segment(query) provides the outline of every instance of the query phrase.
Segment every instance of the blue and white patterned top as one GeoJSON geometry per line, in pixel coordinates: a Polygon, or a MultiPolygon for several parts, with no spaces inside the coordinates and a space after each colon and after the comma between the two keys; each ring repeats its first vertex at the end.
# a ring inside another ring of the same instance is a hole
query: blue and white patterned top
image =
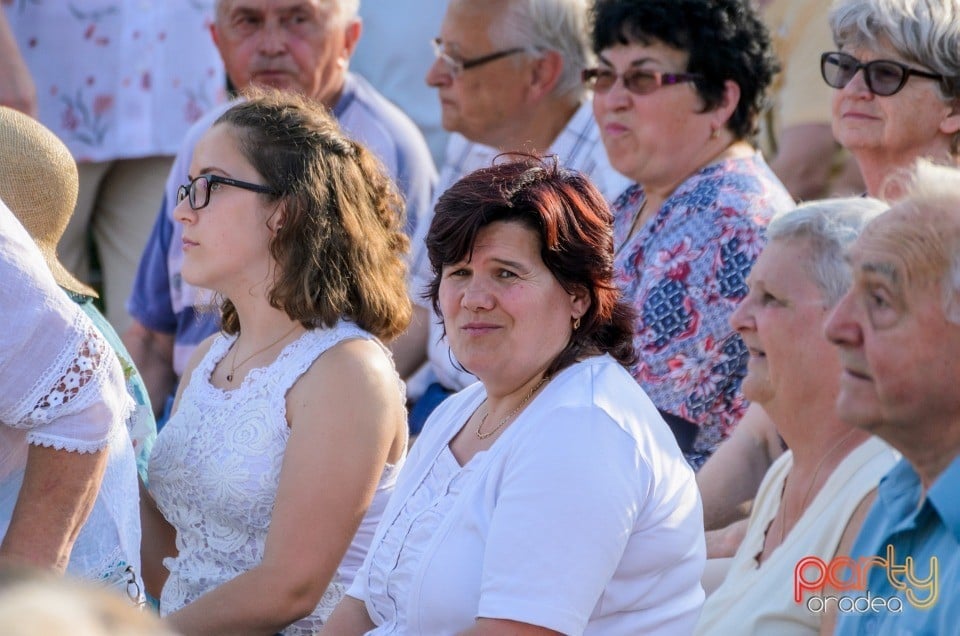
{"type": "Polygon", "coordinates": [[[642,185],[631,186],[613,204],[616,279],[626,299],[638,313],[634,341],[640,360],[631,372],[660,410],[696,425],[699,430],[691,448],[684,449],[688,462],[697,470],[729,434],[747,408],[739,387],[746,372],[747,352],[728,318],[748,290],[744,281],[765,243],[765,227],[774,214],[793,208],[793,200],[758,152],[751,157],[727,159],[707,165],[683,182],[633,237],[628,238],[632,223],[646,201],[642,185]]]}

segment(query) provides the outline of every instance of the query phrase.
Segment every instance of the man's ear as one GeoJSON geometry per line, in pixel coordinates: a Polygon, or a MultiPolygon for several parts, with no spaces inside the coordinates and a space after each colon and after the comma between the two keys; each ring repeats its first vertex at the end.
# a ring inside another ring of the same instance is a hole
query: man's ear
{"type": "Polygon", "coordinates": [[[538,99],[548,95],[553,91],[560,79],[564,65],[563,57],[556,51],[547,51],[535,60],[531,73],[531,94],[538,99]]]}
{"type": "Polygon", "coordinates": [[[354,52],[362,33],[362,22],[361,18],[357,17],[351,20],[345,27],[344,38],[344,49],[343,53],[345,61],[348,62],[354,52]]]}
{"type": "MultiPolygon", "coordinates": [[[[220,37],[217,28],[215,20],[209,26],[209,31],[213,42],[218,50],[219,52],[221,48],[220,37]]],[[[222,51],[221,56],[222,58],[222,51]]]]}

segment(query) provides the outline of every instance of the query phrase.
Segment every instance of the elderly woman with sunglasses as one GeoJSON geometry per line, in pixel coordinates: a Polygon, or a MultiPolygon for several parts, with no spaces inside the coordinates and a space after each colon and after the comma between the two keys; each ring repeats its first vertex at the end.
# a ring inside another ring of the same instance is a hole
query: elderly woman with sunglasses
{"type": "Polygon", "coordinates": [[[755,132],[766,89],[777,69],[767,32],[746,0],[598,0],[594,8],[593,46],[600,65],[583,73],[594,92],[594,110],[612,166],[637,182],[614,202],[617,283],[638,314],[634,342],[641,359],[631,371],[667,420],[691,465],[698,468],[735,426],[746,407],[739,388],[747,360],[743,346],[727,319],[746,292],[744,280],[764,243],[764,226],[775,212],[794,207],[790,196],[749,141],[755,132]]]}
{"type": "Polygon", "coordinates": [[[884,183],[898,171],[909,169],[920,156],[938,163],[956,165],[960,143],[960,112],[957,107],[960,88],[960,0],[840,0],[831,11],[830,21],[838,51],[824,53],[820,62],[824,80],[836,90],[833,101],[833,129],[837,140],[851,152],[859,164],[869,195],[889,198],[898,194],[884,191],[884,183]]]}

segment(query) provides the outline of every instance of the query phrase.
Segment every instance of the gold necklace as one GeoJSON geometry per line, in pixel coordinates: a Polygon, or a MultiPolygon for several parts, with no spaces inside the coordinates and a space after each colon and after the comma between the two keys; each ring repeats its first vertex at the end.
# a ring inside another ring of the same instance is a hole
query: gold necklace
{"type": "Polygon", "coordinates": [[[278,338],[266,346],[258,350],[246,357],[238,363],[236,360],[239,347],[237,342],[233,343],[236,345],[234,349],[233,361],[231,365],[230,372],[226,375],[226,379],[228,382],[232,382],[236,368],[241,366],[254,357],[270,349],[287,337],[300,325],[297,322],[293,327],[278,338]]]}
{"type": "MultiPolygon", "coordinates": [[[[830,457],[855,433],[857,429],[853,429],[837,442],[821,459],[816,466],[809,486],[801,502],[800,515],[802,515],[814,488],[821,469],[824,465],[826,460],[830,457]]],[[[785,533],[786,509],[786,502],[784,497],[780,513],[780,520],[781,524],[778,539],[778,545],[782,544],[785,533]]]]}
{"type": "Polygon", "coordinates": [[[547,377],[543,377],[525,396],[518,405],[501,420],[497,426],[487,433],[480,433],[483,427],[489,414],[489,408],[483,416],[476,430],[476,435],[478,439],[485,439],[491,436],[497,432],[512,418],[516,415],[538,390],[547,381],[547,377]]]}

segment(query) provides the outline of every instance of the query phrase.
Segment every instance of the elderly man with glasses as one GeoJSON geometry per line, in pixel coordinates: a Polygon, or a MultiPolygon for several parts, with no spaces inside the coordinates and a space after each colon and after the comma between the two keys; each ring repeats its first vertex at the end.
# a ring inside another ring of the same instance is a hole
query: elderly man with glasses
{"type": "MultiPolygon", "coordinates": [[[[361,22],[357,16],[358,0],[217,0],[211,33],[223,59],[228,76],[239,91],[253,85],[302,92],[330,107],[343,129],[377,155],[400,188],[407,206],[407,232],[413,236],[431,204],[437,174],[426,143],[413,122],[362,78],[347,71],[349,60],[361,33],[361,22]]],[[[192,206],[204,207],[207,189],[214,184],[208,177],[201,183],[187,173],[195,142],[231,104],[227,104],[207,114],[189,132],[167,180],[164,201],[142,259],[128,309],[134,320],[123,339],[146,381],[159,425],[175,384],[195,346],[218,328],[214,312],[202,310],[211,295],[182,281],[179,273],[182,260],[181,227],[173,222],[173,210],[179,200],[188,195],[192,206]]],[[[250,185],[217,178],[223,184],[250,189],[250,185]]]]}
{"type": "MultiPolygon", "coordinates": [[[[492,0],[484,2],[453,0],[448,6],[438,37],[433,41],[436,58],[425,79],[436,90],[441,104],[443,128],[452,132],[440,178],[440,193],[470,171],[490,164],[496,154],[513,151],[556,155],[564,166],[586,173],[609,201],[615,199],[630,183],[610,166],[591,109],[589,88],[582,83],[581,72],[592,63],[588,29],[588,2],[584,0],[492,0]]],[[[414,326],[394,347],[400,372],[408,375],[427,358],[428,362],[408,385],[411,397],[424,392],[411,413],[411,429],[417,431],[431,410],[443,397],[474,382],[477,378],[459,368],[453,359],[442,333],[442,327],[429,318],[429,308],[425,304],[417,308],[414,326]]],[[[417,259],[414,283],[430,280],[429,263],[421,256],[417,259]]],[[[419,249],[428,226],[425,222],[414,249],[419,249]]]]}

